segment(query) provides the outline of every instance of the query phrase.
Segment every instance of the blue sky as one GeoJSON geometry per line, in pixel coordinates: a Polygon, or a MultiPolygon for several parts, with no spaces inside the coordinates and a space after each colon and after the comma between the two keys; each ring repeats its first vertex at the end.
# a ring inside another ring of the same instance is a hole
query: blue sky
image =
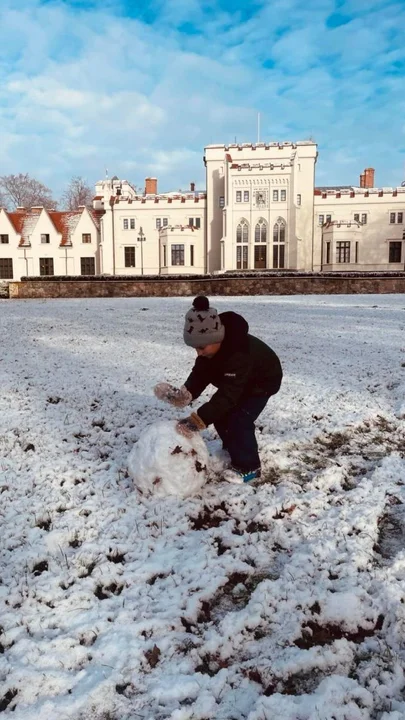
{"type": "Polygon", "coordinates": [[[268,141],[314,139],[318,142],[317,184],[355,184],[365,166],[375,166],[378,186],[398,185],[405,177],[405,0],[210,0],[90,1],[82,0],[0,0],[0,174],[28,172],[53,188],[57,196],[72,175],[82,175],[92,184],[108,171],[142,186],[145,175],[158,175],[160,191],[188,186],[191,180],[204,187],[203,149],[205,144],[255,141],[257,136],[257,112],[261,112],[261,138],[268,141]]]}

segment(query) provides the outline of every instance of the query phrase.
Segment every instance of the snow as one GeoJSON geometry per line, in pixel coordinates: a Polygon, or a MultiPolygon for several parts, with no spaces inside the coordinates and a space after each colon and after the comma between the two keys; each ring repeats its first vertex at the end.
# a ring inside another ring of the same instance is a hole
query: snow
{"type": "Polygon", "coordinates": [[[173,495],[184,498],[196,494],[201,490],[207,479],[209,461],[209,457],[206,445],[200,434],[196,434],[190,439],[179,435],[176,430],[174,422],[162,421],[153,424],[143,431],[128,458],[128,470],[136,486],[141,492],[161,496],[173,495]]]}
{"type": "MultiPolygon", "coordinates": [[[[179,387],[186,378],[195,354],[182,343],[183,320],[191,298],[163,298],[14,301],[0,300],[1,353],[0,361],[0,712],[17,720],[164,720],[274,720],[398,720],[405,717],[405,297],[398,295],[214,298],[219,311],[234,309],[248,318],[252,332],[267,341],[282,358],[285,374],[281,392],[271,400],[257,422],[264,481],[257,487],[231,485],[220,480],[225,458],[212,427],[202,434],[210,454],[208,481],[188,497],[178,497],[180,478],[169,473],[178,454],[160,459],[171,493],[163,496],[140,491],[129,472],[141,466],[143,444],[160,428],[155,444],[170,445],[175,421],[189,413],[158,402],[152,387],[162,379],[179,387]]],[[[178,444],[189,452],[183,437],[178,444]]]]}

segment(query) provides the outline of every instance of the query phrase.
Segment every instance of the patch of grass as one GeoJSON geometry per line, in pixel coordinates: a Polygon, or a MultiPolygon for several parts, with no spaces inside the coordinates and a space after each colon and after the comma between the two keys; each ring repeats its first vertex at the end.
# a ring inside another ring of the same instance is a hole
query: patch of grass
{"type": "Polygon", "coordinates": [[[155,584],[158,579],[165,579],[171,573],[158,573],[153,575],[145,582],[150,585],[152,585],[151,586],[155,584]]]}
{"type": "Polygon", "coordinates": [[[134,687],[133,686],[130,682],[125,682],[127,683],[122,683],[116,684],[115,689],[118,694],[123,695],[128,698],[128,695],[133,694],[134,687]]]}
{"type": "Polygon", "coordinates": [[[257,571],[252,573],[236,572],[230,574],[226,583],[209,602],[203,601],[198,619],[198,622],[208,622],[212,620],[217,621],[226,613],[231,612],[238,611],[244,608],[248,603],[252,594],[263,580],[273,580],[277,579],[278,575],[263,571],[257,571]]]}
{"type": "Polygon", "coordinates": [[[73,536],[68,542],[69,546],[73,548],[77,548],[81,546],[82,544],[82,539],[81,541],[77,532],[75,532],[73,536]]]}
{"type": "Polygon", "coordinates": [[[109,599],[112,595],[119,596],[124,588],[124,585],[113,582],[108,585],[109,586],[104,586],[99,584],[94,591],[95,596],[100,600],[109,599]]]}
{"type": "Polygon", "coordinates": [[[199,530],[218,527],[229,518],[228,509],[223,501],[219,505],[211,507],[205,505],[198,515],[197,517],[189,517],[192,530],[199,530]]]}
{"type": "Polygon", "coordinates": [[[78,573],[78,577],[82,578],[91,576],[92,573],[97,564],[95,561],[91,561],[82,568],[78,573]]]}
{"type": "Polygon", "coordinates": [[[394,424],[386,419],[384,416],[378,415],[376,419],[374,421],[374,425],[386,433],[390,433],[394,432],[396,428],[394,424]]]}
{"type": "Polygon", "coordinates": [[[46,560],[42,560],[37,563],[33,566],[32,572],[34,576],[38,576],[42,574],[44,572],[48,570],[48,563],[46,560]]]}
{"type": "Polygon", "coordinates": [[[118,564],[123,563],[125,559],[125,553],[121,552],[118,550],[111,550],[110,548],[110,552],[107,555],[108,560],[113,563],[118,564]]]}
{"type": "Polygon", "coordinates": [[[50,516],[46,517],[48,518],[41,518],[37,520],[35,524],[36,526],[37,527],[46,531],[49,531],[52,524],[52,521],[50,516]]]}
{"type": "Polygon", "coordinates": [[[293,643],[301,649],[309,649],[316,646],[330,645],[336,640],[344,638],[350,642],[358,644],[362,643],[366,637],[371,637],[383,628],[384,616],[380,614],[374,627],[369,629],[359,628],[354,632],[344,630],[340,625],[332,624],[321,625],[313,621],[308,621],[302,628],[303,632],[302,636],[293,643]]]}
{"type": "Polygon", "coordinates": [[[214,655],[206,654],[201,657],[199,665],[195,668],[195,672],[198,672],[213,677],[222,669],[228,667],[230,661],[226,660],[222,660],[218,654],[214,655]]]}
{"type": "Polygon", "coordinates": [[[0,699],[0,712],[4,712],[9,706],[18,693],[17,689],[12,688],[7,691],[0,699]]]}
{"type": "Polygon", "coordinates": [[[330,454],[334,454],[350,443],[350,436],[348,432],[331,432],[323,436],[315,438],[315,442],[323,447],[328,450],[330,454]]]}

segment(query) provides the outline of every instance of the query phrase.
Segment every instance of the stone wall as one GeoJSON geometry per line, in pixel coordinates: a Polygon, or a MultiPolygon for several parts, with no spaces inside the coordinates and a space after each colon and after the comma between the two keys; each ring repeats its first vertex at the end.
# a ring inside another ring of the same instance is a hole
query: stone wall
{"type": "Polygon", "coordinates": [[[0,281],[0,298],[8,298],[9,296],[9,285],[8,281],[0,281]]]}
{"type": "Polygon", "coordinates": [[[11,282],[9,286],[10,298],[63,298],[108,297],[138,297],[193,296],[198,294],[230,296],[247,295],[284,295],[307,294],[364,294],[405,293],[405,272],[403,276],[382,276],[364,277],[332,276],[260,277],[208,277],[201,279],[184,279],[100,280],[61,280],[55,281],[25,280],[21,282],[11,282]]]}

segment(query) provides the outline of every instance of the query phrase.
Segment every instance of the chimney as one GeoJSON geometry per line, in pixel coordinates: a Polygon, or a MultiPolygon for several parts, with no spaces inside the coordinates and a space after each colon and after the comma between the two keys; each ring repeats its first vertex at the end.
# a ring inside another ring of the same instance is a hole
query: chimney
{"type": "Polygon", "coordinates": [[[363,173],[363,174],[360,175],[360,187],[363,188],[374,188],[375,176],[375,169],[373,168],[366,168],[363,173]]]}
{"type": "Polygon", "coordinates": [[[196,183],[192,182],[190,184],[190,190],[191,192],[195,192],[195,184],[196,183]]]}
{"type": "Polygon", "coordinates": [[[157,178],[153,178],[149,177],[145,179],[145,195],[156,195],[157,193],[157,178]]]}

